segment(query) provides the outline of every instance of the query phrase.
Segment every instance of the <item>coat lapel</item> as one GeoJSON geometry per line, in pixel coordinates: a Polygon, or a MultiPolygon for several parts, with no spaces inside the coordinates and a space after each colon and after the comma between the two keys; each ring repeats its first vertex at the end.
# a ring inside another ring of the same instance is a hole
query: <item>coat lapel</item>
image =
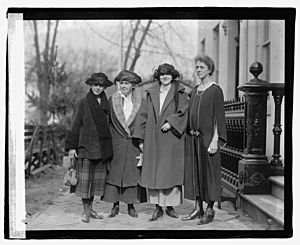
{"type": "Polygon", "coordinates": [[[161,116],[164,112],[166,108],[170,103],[172,100],[174,96],[174,85],[172,84],[170,89],[169,90],[164,102],[161,110],[160,114],[161,116]]]}
{"type": "MultiPolygon", "coordinates": [[[[160,114],[162,115],[166,109],[167,107],[171,102],[174,97],[174,85],[173,83],[169,91],[165,100],[160,114]]],[[[178,90],[178,92],[184,90],[184,87],[183,87],[179,85],[178,90]]]]}
{"type": "Polygon", "coordinates": [[[137,94],[133,89],[132,99],[133,105],[133,109],[127,121],[128,128],[131,125],[135,119],[140,107],[141,103],[141,97],[137,95],[137,94]]]}
{"type": "Polygon", "coordinates": [[[149,93],[151,98],[155,113],[156,119],[160,118],[159,117],[159,89],[160,87],[158,83],[156,84],[150,88],[148,90],[149,93]]]}
{"type": "Polygon", "coordinates": [[[127,122],[126,122],[124,113],[123,108],[122,102],[122,98],[119,92],[115,92],[112,96],[112,101],[113,109],[117,118],[119,122],[130,137],[130,131],[129,127],[133,122],[134,121],[141,104],[141,98],[134,92],[133,91],[132,99],[133,105],[133,109],[129,117],[127,122]]]}
{"type": "Polygon", "coordinates": [[[118,91],[112,95],[112,104],[114,112],[119,122],[127,133],[130,135],[130,131],[127,124],[125,120],[125,117],[124,112],[122,106],[122,98],[118,91]]]}

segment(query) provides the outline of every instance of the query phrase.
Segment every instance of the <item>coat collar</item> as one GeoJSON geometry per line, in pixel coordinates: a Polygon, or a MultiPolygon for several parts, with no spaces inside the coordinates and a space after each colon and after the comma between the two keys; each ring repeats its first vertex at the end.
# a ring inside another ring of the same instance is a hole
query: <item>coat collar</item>
{"type": "Polygon", "coordinates": [[[141,101],[141,97],[136,95],[135,91],[131,92],[133,93],[132,95],[133,109],[126,123],[124,112],[123,110],[122,99],[122,98],[119,92],[117,90],[112,96],[112,103],[113,109],[118,120],[129,136],[130,134],[129,126],[133,123],[133,122],[135,118],[140,107],[141,101]]]}
{"type": "MultiPolygon", "coordinates": [[[[160,91],[160,87],[159,83],[158,83],[146,90],[146,92],[148,92],[151,98],[155,113],[157,119],[158,118],[160,114],[162,115],[169,104],[172,100],[174,96],[174,86],[173,82],[162,107],[161,113],[160,113],[159,112],[159,104],[160,100],[159,97],[160,91]]],[[[184,87],[179,84],[178,91],[178,92],[182,92],[185,90],[184,87]]]]}

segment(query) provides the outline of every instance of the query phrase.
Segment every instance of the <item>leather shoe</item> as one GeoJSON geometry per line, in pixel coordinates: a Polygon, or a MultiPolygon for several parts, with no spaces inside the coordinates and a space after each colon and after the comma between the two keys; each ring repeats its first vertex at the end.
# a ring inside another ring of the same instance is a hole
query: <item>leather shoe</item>
{"type": "Polygon", "coordinates": [[[188,216],[184,217],[181,218],[181,220],[185,221],[194,220],[196,218],[200,218],[201,214],[199,210],[193,210],[188,216]]]}
{"type": "Polygon", "coordinates": [[[173,218],[178,218],[178,216],[173,208],[168,208],[165,210],[167,215],[173,218]]]}
{"type": "Polygon", "coordinates": [[[163,216],[163,212],[162,208],[156,208],[154,211],[153,215],[152,215],[151,219],[148,220],[150,221],[154,221],[163,216]]]}
{"type": "Polygon", "coordinates": [[[82,222],[87,223],[91,222],[90,221],[89,216],[85,211],[82,216],[82,220],[81,218],[82,222]]]}
{"type": "Polygon", "coordinates": [[[138,218],[138,214],[134,208],[130,208],[129,210],[128,208],[128,213],[131,217],[138,218]]]}
{"type": "Polygon", "coordinates": [[[99,215],[96,211],[92,210],[90,212],[90,217],[96,219],[103,219],[104,218],[103,215],[99,215]]]}
{"type": "Polygon", "coordinates": [[[117,214],[118,216],[119,210],[119,206],[117,205],[118,206],[114,206],[111,211],[111,212],[108,217],[108,218],[112,218],[116,216],[117,214]]]}
{"type": "Polygon", "coordinates": [[[208,208],[206,211],[205,217],[198,222],[197,225],[202,225],[207,224],[213,221],[215,214],[215,210],[211,209],[213,208],[208,208]]]}

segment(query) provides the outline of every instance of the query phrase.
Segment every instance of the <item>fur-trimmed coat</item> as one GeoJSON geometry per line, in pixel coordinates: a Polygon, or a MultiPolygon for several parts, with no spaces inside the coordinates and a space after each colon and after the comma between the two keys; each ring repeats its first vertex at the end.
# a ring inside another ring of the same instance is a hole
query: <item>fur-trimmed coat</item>
{"type": "Polygon", "coordinates": [[[128,187],[137,186],[140,176],[140,171],[137,166],[138,160],[136,157],[138,157],[140,153],[138,146],[133,144],[132,139],[132,134],[133,134],[136,116],[141,104],[141,98],[133,91],[132,97],[133,107],[131,114],[126,122],[124,113],[123,111],[122,98],[119,92],[117,91],[110,97],[109,102],[111,111],[110,116],[110,127],[112,136],[113,150],[114,153],[113,158],[108,167],[109,171],[107,178],[107,183],[121,187],[128,187]]]}
{"type": "Polygon", "coordinates": [[[166,189],[183,184],[184,174],[184,151],[185,133],[188,117],[188,98],[183,87],[179,85],[178,92],[178,106],[176,112],[175,110],[174,89],[175,87],[173,83],[167,95],[162,107],[161,114],[160,111],[159,99],[160,89],[159,83],[146,90],[146,97],[143,99],[142,104],[137,117],[133,137],[144,141],[144,155],[140,185],[147,188],[156,189],[166,189]],[[172,128],[166,132],[162,132],[161,127],[168,121],[172,128]]]}

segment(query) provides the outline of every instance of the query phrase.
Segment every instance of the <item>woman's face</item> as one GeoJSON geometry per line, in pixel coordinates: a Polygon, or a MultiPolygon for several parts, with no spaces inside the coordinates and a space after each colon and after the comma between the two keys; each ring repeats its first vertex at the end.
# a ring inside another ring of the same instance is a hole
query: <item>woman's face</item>
{"type": "Polygon", "coordinates": [[[125,96],[127,96],[132,92],[133,86],[134,88],[133,84],[125,80],[124,80],[120,82],[120,92],[125,96]]]}
{"type": "Polygon", "coordinates": [[[204,63],[200,61],[197,61],[195,66],[196,70],[196,75],[197,73],[198,78],[202,80],[209,76],[211,71],[209,70],[207,65],[204,63]]]}
{"type": "Polygon", "coordinates": [[[95,85],[91,85],[92,92],[96,95],[99,95],[104,89],[104,87],[99,85],[100,84],[93,84],[95,85]]]}
{"type": "Polygon", "coordinates": [[[160,80],[161,83],[166,86],[170,84],[172,80],[172,75],[166,74],[161,75],[159,76],[160,80]]]}

